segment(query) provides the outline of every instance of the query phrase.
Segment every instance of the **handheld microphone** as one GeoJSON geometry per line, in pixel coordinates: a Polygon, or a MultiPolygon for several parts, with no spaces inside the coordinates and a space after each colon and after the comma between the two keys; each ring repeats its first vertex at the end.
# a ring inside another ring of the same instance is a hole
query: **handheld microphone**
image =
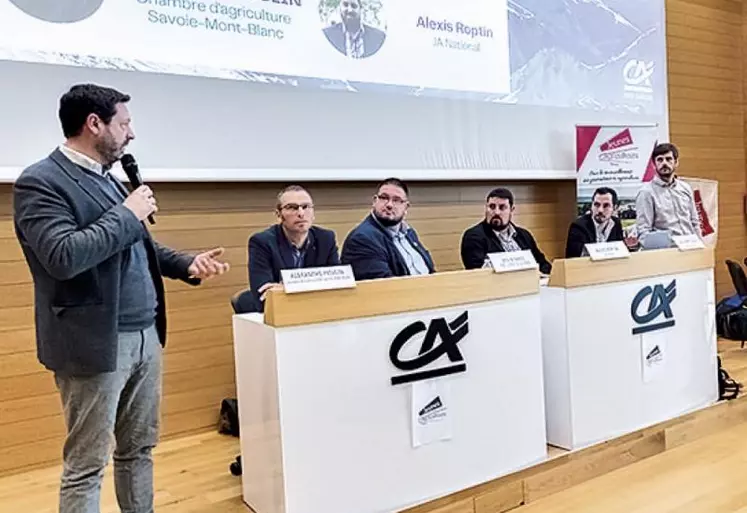
{"type": "MultiPolygon", "coordinates": [[[[121,165],[129,180],[133,190],[138,188],[143,184],[139,169],[134,157],[130,154],[125,154],[120,158],[121,165]]],[[[155,224],[155,221],[152,214],[147,217],[150,224],[155,224]]]]}

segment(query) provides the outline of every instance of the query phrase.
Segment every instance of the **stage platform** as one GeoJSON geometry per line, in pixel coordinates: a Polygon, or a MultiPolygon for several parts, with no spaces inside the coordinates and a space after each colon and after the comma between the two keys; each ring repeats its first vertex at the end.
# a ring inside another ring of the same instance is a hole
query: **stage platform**
{"type": "MultiPolygon", "coordinates": [[[[723,401],[689,414],[583,449],[571,451],[550,447],[547,461],[508,476],[408,510],[404,513],[500,513],[512,510],[522,513],[520,507],[616,470],[735,426],[747,421],[747,395],[743,391],[738,398],[731,401],[723,401]]],[[[718,345],[723,365],[733,378],[747,385],[747,349],[740,349],[738,342],[719,340],[718,345]]]]}
{"type": "MultiPolygon", "coordinates": [[[[498,513],[511,510],[521,513],[528,504],[607,474],[613,471],[688,445],[707,438],[717,438],[719,433],[747,422],[747,393],[732,401],[720,403],[673,420],[582,450],[568,451],[552,448],[546,461],[517,473],[502,478],[408,510],[406,513],[498,513]]],[[[251,511],[241,502],[241,480],[229,474],[228,465],[239,450],[238,439],[209,432],[161,442],[156,452],[156,510],[160,513],[246,513],[251,511]]],[[[60,470],[57,466],[0,478],[0,511],[22,511],[26,513],[51,513],[57,510],[57,486],[60,470]]],[[[747,383],[747,349],[741,350],[738,342],[719,341],[719,350],[726,369],[738,382],[747,383]]],[[[102,513],[117,513],[110,466],[107,470],[102,499],[102,513]]],[[[682,472],[681,466],[668,468],[658,465],[656,472],[682,472]]],[[[681,493],[681,488],[674,487],[661,491],[661,495],[681,493]]],[[[721,482],[725,475],[714,468],[714,478],[721,482]]],[[[747,449],[734,444],[734,452],[743,451],[747,458],[747,449]]],[[[542,507],[528,507],[532,512],[543,511],[542,507]]],[[[695,483],[690,486],[711,486],[706,483],[695,483]]],[[[626,489],[626,482],[620,481],[620,489],[626,489]]],[[[733,493],[740,493],[741,487],[734,487],[733,493]]],[[[693,452],[692,460],[702,457],[693,452]]],[[[645,511],[646,504],[641,504],[640,511],[645,511]]]]}

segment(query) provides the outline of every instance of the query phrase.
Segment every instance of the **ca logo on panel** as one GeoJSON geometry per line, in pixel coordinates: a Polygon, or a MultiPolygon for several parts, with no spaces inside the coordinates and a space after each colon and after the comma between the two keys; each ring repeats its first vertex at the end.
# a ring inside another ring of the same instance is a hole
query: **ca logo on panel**
{"type": "Polygon", "coordinates": [[[673,279],[666,287],[660,283],[653,287],[647,286],[641,289],[634,298],[631,304],[631,316],[635,324],[631,331],[635,335],[659,330],[671,327],[675,325],[674,315],[672,309],[672,303],[676,297],[676,279],[673,279]]]}
{"type": "Polygon", "coordinates": [[[466,311],[448,323],[445,318],[436,318],[431,320],[428,326],[422,321],[417,321],[407,326],[396,335],[390,346],[389,356],[393,366],[406,373],[391,377],[391,385],[404,384],[466,371],[466,364],[458,345],[469,332],[468,312],[466,311]],[[413,359],[402,359],[400,354],[405,346],[414,338],[425,331],[418,354],[413,359]],[[440,359],[444,360],[442,366],[426,370],[418,370],[440,359]],[[441,340],[439,344],[435,344],[437,340],[441,340]]]}

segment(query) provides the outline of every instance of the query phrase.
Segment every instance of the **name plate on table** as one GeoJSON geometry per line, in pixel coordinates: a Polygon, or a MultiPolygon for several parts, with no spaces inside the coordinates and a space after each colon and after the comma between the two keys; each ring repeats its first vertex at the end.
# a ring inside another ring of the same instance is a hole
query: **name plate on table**
{"type": "Polygon", "coordinates": [[[631,255],[627,247],[623,241],[611,241],[613,242],[594,243],[586,244],[585,247],[592,261],[598,261],[614,259],[627,258],[631,255]]]}
{"type": "Polygon", "coordinates": [[[350,265],[281,270],[281,275],[285,293],[295,293],[324,290],[328,290],[348,288],[355,288],[356,284],[352,269],[350,265]]]}
{"type": "Polygon", "coordinates": [[[691,235],[672,236],[673,241],[680,251],[686,251],[698,249],[703,249],[705,245],[702,240],[698,236],[694,234],[690,234],[691,235]]]}
{"type": "Polygon", "coordinates": [[[519,271],[530,269],[537,269],[538,265],[530,250],[522,250],[524,251],[504,252],[500,252],[488,254],[489,261],[495,273],[519,271]]]}

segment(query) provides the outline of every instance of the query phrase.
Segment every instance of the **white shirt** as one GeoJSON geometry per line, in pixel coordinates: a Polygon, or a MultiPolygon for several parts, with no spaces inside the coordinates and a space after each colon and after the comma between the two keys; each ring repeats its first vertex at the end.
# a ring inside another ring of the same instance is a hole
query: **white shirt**
{"type": "Polygon", "coordinates": [[[695,203],[692,188],[686,183],[675,176],[670,184],[665,182],[657,175],[652,181],[642,186],[636,198],[636,226],[639,239],[643,241],[646,235],[652,231],[669,231],[673,236],[695,234],[701,237],[700,222],[695,203]]]}
{"type": "Polygon", "coordinates": [[[494,232],[498,238],[504,251],[507,252],[521,251],[521,248],[515,240],[516,231],[513,225],[509,224],[507,228],[501,231],[494,230],[494,232]]]}
{"type": "Polygon", "coordinates": [[[93,159],[63,144],[59,146],[59,150],[70,160],[74,163],[86,169],[104,177],[105,173],[101,164],[93,159]]]}
{"type": "Polygon", "coordinates": [[[595,227],[596,237],[596,243],[602,243],[607,241],[614,223],[611,218],[605,223],[599,224],[592,219],[595,227]]]}
{"type": "Polygon", "coordinates": [[[364,43],[364,27],[362,22],[358,31],[354,33],[349,32],[345,23],[342,23],[343,31],[345,37],[346,51],[346,55],[353,58],[358,59],[362,58],[365,52],[364,43]]]}
{"type": "Polygon", "coordinates": [[[405,263],[411,275],[426,275],[430,273],[427,263],[423,257],[413,245],[413,243],[406,237],[409,227],[403,220],[399,225],[392,227],[386,227],[379,222],[375,215],[372,214],[373,219],[390,235],[394,244],[405,263]]]}

